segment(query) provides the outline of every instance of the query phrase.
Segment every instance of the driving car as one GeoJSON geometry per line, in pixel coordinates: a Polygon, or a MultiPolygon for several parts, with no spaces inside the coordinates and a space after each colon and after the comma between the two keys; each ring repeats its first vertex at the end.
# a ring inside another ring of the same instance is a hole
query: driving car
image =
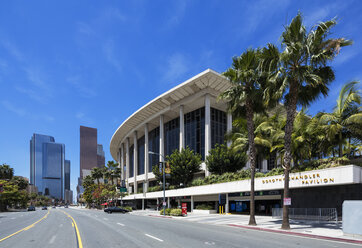
{"type": "Polygon", "coordinates": [[[47,210],[47,206],[43,206],[42,209],[43,210],[47,210]]]}
{"type": "Polygon", "coordinates": [[[104,208],[104,212],[111,214],[113,212],[115,212],[128,213],[129,211],[123,208],[116,206],[114,207],[109,207],[105,209],[104,208]]]}
{"type": "Polygon", "coordinates": [[[36,210],[34,206],[29,206],[27,210],[28,211],[35,211],[36,210]]]}
{"type": "Polygon", "coordinates": [[[52,208],[56,208],[56,206],[52,206],[52,208]]]}
{"type": "Polygon", "coordinates": [[[64,208],[68,208],[68,205],[64,205],[64,208]]]}

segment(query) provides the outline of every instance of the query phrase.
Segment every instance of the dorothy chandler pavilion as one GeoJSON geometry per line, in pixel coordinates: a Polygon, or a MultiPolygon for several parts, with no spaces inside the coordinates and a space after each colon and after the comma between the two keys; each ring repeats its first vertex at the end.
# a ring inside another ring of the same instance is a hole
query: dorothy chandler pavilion
{"type": "MultiPolygon", "coordinates": [[[[152,166],[158,165],[159,161],[163,161],[164,157],[171,154],[173,150],[188,147],[200,154],[203,161],[216,143],[224,143],[224,134],[232,129],[232,116],[226,110],[226,103],[216,99],[220,94],[231,86],[229,81],[217,72],[207,69],[154,99],[136,111],[121,124],[115,132],[110,143],[110,151],[114,159],[118,161],[123,169],[122,178],[125,182],[129,194],[122,199],[125,204],[132,205],[139,209],[158,206],[162,201],[163,191],[148,192],[149,187],[157,185],[155,176],[152,172],[152,166]],[[160,155],[149,155],[151,151],[160,155]]],[[[362,200],[362,168],[354,165],[347,165],[332,168],[295,173],[290,173],[290,183],[292,204],[292,208],[336,208],[340,215],[343,200],[362,200]]],[[[218,209],[219,198],[222,198],[226,212],[249,212],[250,180],[229,182],[170,190],[166,190],[166,199],[168,206],[178,206],[182,203],[187,203],[188,211],[192,211],[199,204],[206,203],[214,205],[218,209]]],[[[256,212],[260,214],[271,214],[271,208],[282,207],[282,199],[284,182],[283,175],[255,178],[255,188],[256,212]]],[[[270,155],[269,160],[258,156],[256,166],[259,172],[266,172],[279,165],[281,161],[270,155]]],[[[204,177],[210,175],[204,162],[201,165],[201,172],[194,177],[204,177]]]]}

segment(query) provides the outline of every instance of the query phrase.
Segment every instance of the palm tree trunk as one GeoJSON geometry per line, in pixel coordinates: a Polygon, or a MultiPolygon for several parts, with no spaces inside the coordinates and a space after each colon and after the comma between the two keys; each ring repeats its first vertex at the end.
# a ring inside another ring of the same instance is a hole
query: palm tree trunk
{"type": "Polygon", "coordinates": [[[256,159],[255,158],[256,154],[255,153],[254,134],[253,109],[252,103],[249,99],[246,102],[246,108],[247,126],[248,132],[249,152],[250,160],[251,176],[250,197],[250,214],[249,225],[256,225],[255,214],[255,163],[256,159]]]}
{"type": "MultiPolygon", "coordinates": [[[[289,94],[291,96],[290,101],[286,106],[287,116],[285,130],[284,145],[285,149],[284,162],[284,194],[283,198],[289,198],[289,173],[291,165],[292,157],[291,145],[292,141],[292,135],[296,110],[297,101],[298,97],[298,93],[297,82],[293,81],[295,82],[291,82],[289,94]]],[[[282,229],[286,229],[286,230],[290,229],[289,218],[289,206],[283,204],[283,212],[282,229]]]]}
{"type": "Polygon", "coordinates": [[[342,157],[343,155],[342,140],[342,132],[340,132],[339,135],[339,157],[342,157]]]}

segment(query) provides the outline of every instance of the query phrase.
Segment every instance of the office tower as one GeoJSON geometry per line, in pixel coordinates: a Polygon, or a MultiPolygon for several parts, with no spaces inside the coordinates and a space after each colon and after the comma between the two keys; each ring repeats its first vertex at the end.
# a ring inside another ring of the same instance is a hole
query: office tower
{"type": "Polygon", "coordinates": [[[97,129],[83,126],[80,126],[80,177],[82,180],[83,176],[83,170],[90,170],[95,167],[97,167],[97,129]]]}
{"type": "Polygon", "coordinates": [[[99,144],[97,146],[97,167],[103,167],[105,164],[105,154],[103,149],[103,145],[99,144]]]}
{"type": "MultiPolygon", "coordinates": [[[[33,135],[30,141],[30,183],[38,188],[38,193],[44,195],[60,200],[64,200],[65,196],[65,144],[56,143],[54,138],[50,136],[38,134],[33,134],[33,135]]],[[[69,172],[68,180],[70,184],[70,161],[67,160],[69,172]]]]}

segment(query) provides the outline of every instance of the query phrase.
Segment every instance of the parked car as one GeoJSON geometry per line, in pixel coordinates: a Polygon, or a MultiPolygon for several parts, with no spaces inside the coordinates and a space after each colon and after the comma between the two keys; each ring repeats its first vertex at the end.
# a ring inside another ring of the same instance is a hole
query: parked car
{"type": "Polygon", "coordinates": [[[52,208],[56,208],[56,206],[52,206],[52,208]]]}
{"type": "Polygon", "coordinates": [[[68,208],[68,205],[64,205],[64,208],[68,208]]]}
{"type": "Polygon", "coordinates": [[[105,209],[104,208],[104,212],[111,214],[113,212],[115,212],[128,213],[129,211],[123,208],[119,207],[115,206],[117,207],[109,207],[105,209]]]}
{"type": "Polygon", "coordinates": [[[43,210],[47,210],[47,206],[43,206],[42,209],[43,210]]]}
{"type": "Polygon", "coordinates": [[[27,210],[28,211],[35,211],[36,210],[34,206],[29,206],[27,210]]]}

